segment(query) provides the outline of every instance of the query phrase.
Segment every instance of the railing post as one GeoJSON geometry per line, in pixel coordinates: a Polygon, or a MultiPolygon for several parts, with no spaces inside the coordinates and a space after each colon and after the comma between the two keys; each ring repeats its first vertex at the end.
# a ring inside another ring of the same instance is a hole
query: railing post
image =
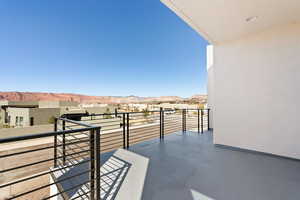
{"type": "Polygon", "coordinates": [[[184,109],[182,109],[182,132],[184,132],[184,109]]]}
{"type": "Polygon", "coordinates": [[[90,145],[90,177],[90,200],[94,200],[95,198],[95,130],[93,129],[91,130],[90,131],[89,141],[90,145]]]}
{"type": "Polygon", "coordinates": [[[163,108],[161,112],[162,114],[162,119],[161,123],[162,127],[162,139],[164,139],[164,111],[163,108]]]}
{"type": "Polygon", "coordinates": [[[204,128],[203,123],[203,115],[204,113],[202,108],[201,111],[201,132],[203,135],[203,126],[204,128]]]}
{"type": "MultiPolygon", "coordinates": [[[[63,145],[62,143],[63,153],[63,165],[65,165],[66,159],[66,153],[65,138],[65,133],[63,133],[62,138],[63,136],[63,142],[62,140],[63,145]]],[[[66,127],[65,122],[65,120],[62,120],[62,130],[65,131],[66,127]]]]}
{"type": "Polygon", "coordinates": [[[96,131],[94,131],[96,135],[95,136],[95,142],[96,140],[95,144],[96,148],[95,147],[96,151],[95,153],[96,159],[95,158],[96,162],[95,167],[96,169],[96,198],[94,199],[99,200],[100,200],[100,186],[101,186],[100,182],[101,178],[100,173],[100,157],[101,153],[100,146],[100,128],[97,128],[96,131]]]}
{"type": "Polygon", "coordinates": [[[115,108],[115,117],[119,116],[118,115],[118,110],[119,109],[115,108]]]}
{"type": "Polygon", "coordinates": [[[162,107],[160,107],[160,139],[162,139],[162,107]]]}
{"type": "Polygon", "coordinates": [[[207,112],[208,127],[208,130],[210,130],[210,109],[208,107],[207,112]]]}
{"type": "Polygon", "coordinates": [[[200,133],[200,109],[197,109],[197,123],[198,133],[200,133]]]}
{"type": "Polygon", "coordinates": [[[127,126],[127,150],[129,147],[129,113],[127,113],[127,120],[126,118],[127,122],[126,124],[127,126]]]}
{"type": "Polygon", "coordinates": [[[182,126],[183,132],[186,132],[186,109],[183,109],[182,112],[182,126]]]}
{"type": "Polygon", "coordinates": [[[123,127],[123,149],[126,149],[126,115],[124,112],[122,115],[123,121],[122,127],[123,125],[122,129],[123,127]]]}
{"type": "MultiPolygon", "coordinates": [[[[54,168],[58,167],[57,166],[57,135],[55,135],[54,138],[54,168]]],[[[54,120],[54,132],[57,132],[57,123],[58,119],[56,117],[54,120]]]]}
{"type": "Polygon", "coordinates": [[[185,133],[186,132],[187,120],[186,122],[187,116],[186,118],[187,113],[187,109],[185,109],[185,125],[184,123],[185,127],[184,125],[185,129],[185,133]]]}

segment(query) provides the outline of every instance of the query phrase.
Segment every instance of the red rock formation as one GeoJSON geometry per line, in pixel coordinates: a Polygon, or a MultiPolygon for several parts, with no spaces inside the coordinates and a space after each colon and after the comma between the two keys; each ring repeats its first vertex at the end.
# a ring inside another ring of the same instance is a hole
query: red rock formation
{"type": "Polygon", "coordinates": [[[151,97],[147,97],[129,96],[125,97],[103,96],[90,96],[77,94],[59,93],[51,93],[29,92],[0,92],[0,100],[19,101],[75,101],[81,103],[105,103],[109,104],[128,103],[136,103],[159,102],[179,102],[186,101],[190,99],[196,100],[200,102],[206,101],[207,95],[195,95],[190,98],[183,98],[176,96],[171,96],[151,97]]]}

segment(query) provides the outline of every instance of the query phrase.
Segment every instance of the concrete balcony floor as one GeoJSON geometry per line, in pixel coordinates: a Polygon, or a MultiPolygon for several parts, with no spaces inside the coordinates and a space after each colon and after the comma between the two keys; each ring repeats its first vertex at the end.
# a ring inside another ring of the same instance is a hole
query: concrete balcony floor
{"type": "Polygon", "coordinates": [[[232,150],[214,146],[212,140],[212,132],[208,131],[202,135],[194,132],[177,133],[166,136],[161,142],[157,139],[131,146],[129,150],[136,153],[144,156],[150,159],[143,192],[143,200],[208,200],[210,199],[219,200],[283,200],[281,199],[300,200],[300,162],[288,159],[265,155],[253,153],[232,150]]]}

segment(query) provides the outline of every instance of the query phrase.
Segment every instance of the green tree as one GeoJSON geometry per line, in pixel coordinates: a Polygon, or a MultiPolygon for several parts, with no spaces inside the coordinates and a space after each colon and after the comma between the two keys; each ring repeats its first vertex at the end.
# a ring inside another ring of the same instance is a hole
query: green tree
{"type": "Polygon", "coordinates": [[[52,116],[48,119],[48,123],[50,124],[54,124],[55,122],[55,118],[56,117],[52,116]]]}
{"type": "Polygon", "coordinates": [[[143,112],[143,114],[145,118],[149,116],[150,114],[150,112],[146,109],[144,109],[143,112]]]}
{"type": "Polygon", "coordinates": [[[179,114],[180,113],[183,111],[179,110],[181,109],[175,108],[175,113],[179,114]]]}
{"type": "Polygon", "coordinates": [[[106,108],[106,110],[104,114],[104,119],[109,119],[113,118],[113,117],[111,113],[109,108],[106,108]]]}
{"type": "Polygon", "coordinates": [[[198,108],[200,109],[204,109],[204,104],[198,104],[198,108]]]}

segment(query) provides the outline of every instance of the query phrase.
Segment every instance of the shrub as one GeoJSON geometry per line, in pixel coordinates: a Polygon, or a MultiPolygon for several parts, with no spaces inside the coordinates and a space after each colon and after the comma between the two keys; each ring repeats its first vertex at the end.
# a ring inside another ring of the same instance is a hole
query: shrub
{"type": "Polygon", "coordinates": [[[147,110],[143,110],[143,113],[144,117],[148,117],[150,114],[151,113],[147,110]]]}
{"type": "Polygon", "coordinates": [[[55,117],[53,116],[51,116],[48,121],[49,124],[54,124],[55,122],[55,117]]]}

